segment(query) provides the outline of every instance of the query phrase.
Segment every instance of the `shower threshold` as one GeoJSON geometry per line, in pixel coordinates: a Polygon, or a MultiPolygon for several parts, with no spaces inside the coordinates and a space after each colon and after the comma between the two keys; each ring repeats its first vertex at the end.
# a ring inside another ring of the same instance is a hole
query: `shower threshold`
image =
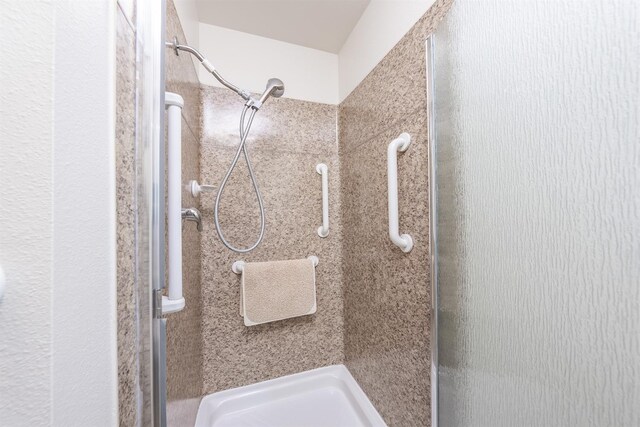
{"type": "Polygon", "coordinates": [[[363,427],[386,427],[385,423],[350,373],[344,365],[333,365],[233,389],[218,392],[204,397],[199,406],[195,427],[363,427]]]}

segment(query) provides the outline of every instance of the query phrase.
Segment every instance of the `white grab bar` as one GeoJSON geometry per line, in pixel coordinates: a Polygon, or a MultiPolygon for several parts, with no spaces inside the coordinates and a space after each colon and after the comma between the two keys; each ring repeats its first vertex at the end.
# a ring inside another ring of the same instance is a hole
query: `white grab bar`
{"type": "Polygon", "coordinates": [[[413,247],[413,241],[410,235],[406,234],[399,235],[398,193],[397,172],[397,152],[406,152],[411,142],[411,136],[407,133],[402,133],[389,144],[387,152],[388,168],[387,167],[388,183],[388,205],[389,227],[389,235],[392,242],[400,248],[403,252],[407,253],[411,251],[413,247]]]}
{"type": "Polygon", "coordinates": [[[186,304],[182,292],[182,206],[181,195],[182,191],[181,176],[182,171],[181,164],[181,112],[184,105],[183,98],[176,93],[166,92],[165,97],[165,107],[167,111],[167,176],[168,195],[167,206],[168,267],[168,283],[167,296],[162,296],[162,311],[164,315],[182,310],[186,304]]]}
{"type": "Polygon", "coordinates": [[[329,211],[328,188],[328,169],[327,165],[323,163],[319,163],[316,167],[316,172],[322,176],[322,226],[319,227],[317,231],[318,235],[323,238],[327,237],[329,233],[329,211]]]}

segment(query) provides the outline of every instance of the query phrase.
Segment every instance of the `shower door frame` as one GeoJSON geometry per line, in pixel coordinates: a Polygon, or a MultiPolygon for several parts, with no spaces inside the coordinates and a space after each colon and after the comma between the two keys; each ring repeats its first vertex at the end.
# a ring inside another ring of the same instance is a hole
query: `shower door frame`
{"type": "Polygon", "coordinates": [[[138,360],[139,380],[144,386],[138,392],[137,425],[167,426],[166,417],[166,319],[162,318],[161,301],[165,280],[165,150],[164,134],[165,72],[165,40],[166,0],[136,0],[136,12],[136,208],[137,223],[136,230],[136,250],[139,254],[136,266],[138,302],[137,308],[138,360]]]}
{"type": "Polygon", "coordinates": [[[152,19],[154,23],[151,43],[152,47],[152,56],[150,60],[155,64],[153,76],[157,92],[153,96],[153,112],[156,118],[153,128],[154,144],[153,159],[153,194],[151,244],[151,263],[152,279],[151,284],[152,306],[153,399],[153,426],[158,427],[166,427],[167,421],[166,404],[167,400],[166,367],[166,320],[162,313],[162,294],[165,287],[165,182],[166,160],[164,133],[165,97],[165,52],[166,0],[152,0],[153,6],[152,19]]]}
{"type": "Polygon", "coordinates": [[[439,309],[438,280],[437,223],[437,172],[435,110],[435,66],[434,62],[435,34],[430,34],[425,41],[425,53],[427,105],[428,136],[429,150],[429,207],[430,261],[431,302],[430,313],[431,317],[430,332],[430,343],[431,357],[430,370],[431,408],[431,427],[438,427],[439,423],[438,416],[438,316],[439,309]]]}

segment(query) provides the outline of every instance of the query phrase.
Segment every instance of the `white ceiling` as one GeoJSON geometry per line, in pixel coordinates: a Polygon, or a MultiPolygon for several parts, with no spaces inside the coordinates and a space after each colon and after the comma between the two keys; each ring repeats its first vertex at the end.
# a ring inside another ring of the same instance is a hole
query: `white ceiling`
{"type": "Polygon", "coordinates": [[[218,26],[333,53],[337,54],[367,6],[371,0],[196,0],[200,22],[218,26]]]}

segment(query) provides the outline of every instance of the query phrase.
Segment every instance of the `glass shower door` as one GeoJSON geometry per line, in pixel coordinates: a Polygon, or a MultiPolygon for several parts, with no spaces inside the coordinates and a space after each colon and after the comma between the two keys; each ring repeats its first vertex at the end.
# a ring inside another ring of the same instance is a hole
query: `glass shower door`
{"type": "Polygon", "coordinates": [[[440,426],[640,426],[640,67],[640,3],[635,0],[478,1],[458,0],[430,40],[429,67],[432,122],[435,245],[437,280],[437,419],[440,426]]]}

